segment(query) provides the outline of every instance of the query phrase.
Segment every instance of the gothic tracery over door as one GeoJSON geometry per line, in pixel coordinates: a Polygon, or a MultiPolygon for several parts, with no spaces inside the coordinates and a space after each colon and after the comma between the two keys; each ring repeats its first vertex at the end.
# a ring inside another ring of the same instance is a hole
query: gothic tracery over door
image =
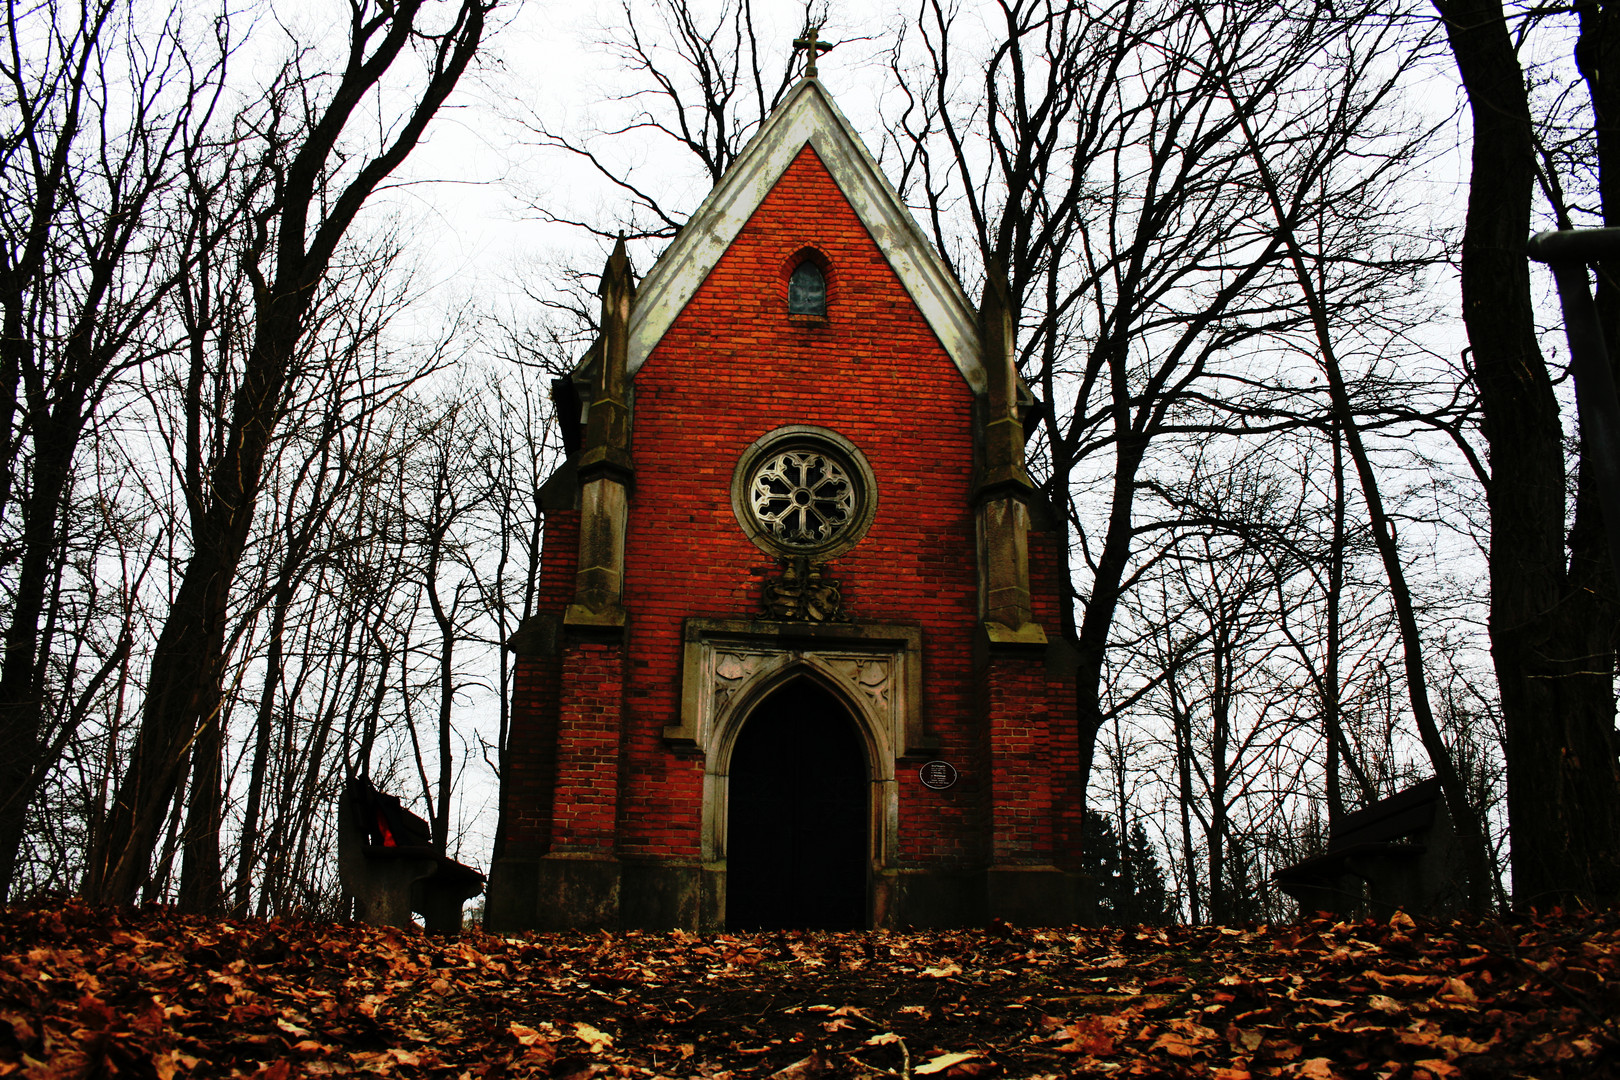
{"type": "Polygon", "coordinates": [[[867,868],[869,860],[870,780],[863,743],[847,708],[833,694],[802,678],[781,687],[755,707],[738,737],[730,766],[727,859],[727,925],[733,929],[804,927],[835,929],[861,928],[867,924],[867,868]]]}

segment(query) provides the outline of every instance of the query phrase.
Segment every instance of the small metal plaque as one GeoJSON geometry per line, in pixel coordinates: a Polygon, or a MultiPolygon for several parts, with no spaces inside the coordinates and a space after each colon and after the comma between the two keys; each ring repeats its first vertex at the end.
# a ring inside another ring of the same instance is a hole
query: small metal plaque
{"type": "Polygon", "coordinates": [[[935,760],[927,763],[919,769],[919,779],[924,786],[933,790],[944,790],[953,786],[957,781],[958,773],[954,766],[942,760],[935,760]]]}

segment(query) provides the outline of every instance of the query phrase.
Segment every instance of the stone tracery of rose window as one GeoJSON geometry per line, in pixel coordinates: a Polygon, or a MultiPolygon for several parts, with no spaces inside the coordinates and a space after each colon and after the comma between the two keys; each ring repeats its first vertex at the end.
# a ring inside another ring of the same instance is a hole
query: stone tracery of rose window
{"type": "Polygon", "coordinates": [[[756,468],[750,488],[750,499],[755,516],[778,542],[789,546],[812,547],[830,540],[850,522],[855,510],[856,486],[840,463],[820,451],[797,449],[774,453],[756,468]]]}

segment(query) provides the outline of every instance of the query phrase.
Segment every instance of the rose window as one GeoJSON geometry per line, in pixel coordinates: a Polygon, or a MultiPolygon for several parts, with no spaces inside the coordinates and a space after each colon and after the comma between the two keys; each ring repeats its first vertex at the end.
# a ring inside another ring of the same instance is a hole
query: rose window
{"type": "Polygon", "coordinates": [[[805,425],[785,425],[762,435],[739,456],[731,479],[731,503],[738,522],[754,545],[775,557],[805,557],[819,564],[842,555],[859,544],[874,520],[878,494],[874,472],[861,451],[845,437],[829,429],[805,425]]]}
{"type": "Polygon", "coordinates": [[[750,484],[749,496],[754,516],[776,541],[789,547],[813,548],[831,540],[851,522],[856,512],[857,488],[846,469],[830,455],[815,450],[793,449],[770,454],[756,467],[750,484]]]}

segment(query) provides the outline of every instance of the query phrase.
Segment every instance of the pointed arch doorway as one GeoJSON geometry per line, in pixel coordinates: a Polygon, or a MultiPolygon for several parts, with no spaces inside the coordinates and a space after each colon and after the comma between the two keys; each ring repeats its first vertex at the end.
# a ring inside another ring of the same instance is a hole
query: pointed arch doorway
{"type": "Polygon", "coordinates": [[[751,710],[732,749],[728,790],[726,922],[730,929],[816,928],[829,929],[865,928],[868,921],[868,874],[871,846],[871,773],[865,745],[848,707],[837,696],[809,679],[799,678],[782,685],[751,710]]]}

